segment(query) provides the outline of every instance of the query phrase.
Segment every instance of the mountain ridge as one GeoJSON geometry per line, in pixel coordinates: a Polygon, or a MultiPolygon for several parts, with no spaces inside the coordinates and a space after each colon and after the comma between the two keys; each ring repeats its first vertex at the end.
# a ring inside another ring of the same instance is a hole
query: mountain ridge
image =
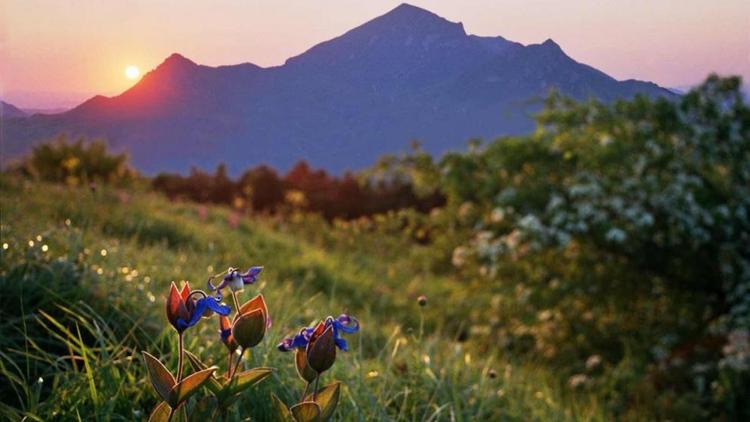
{"type": "Polygon", "coordinates": [[[4,101],[0,101],[0,118],[4,118],[8,119],[13,118],[21,118],[28,117],[28,113],[18,107],[4,101]]]}
{"type": "Polygon", "coordinates": [[[301,158],[334,172],[368,166],[381,154],[402,151],[412,139],[420,139],[428,151],[438,154],[462,147],[468,138],[485,138],[524,133],[534,128],[531,116],[541,105],[541,100],[552,87],[581,100],[592,96],[606,101],[638,95],[669,96],[675,95],[651,82],[619,81],[592,67],[573,60],[551,39],[527,46],[500,37],[483,37],[467,34],[461,23],[451,22],[425,9],[403,4],[386,13],[286,60],[283,65],[264,68],[248,62],[214,67],[199,64],[176,52],[170,55],[132,87],[113,97],[95,96],[65,113],[9,119],[5,127],[6,149],[12,157],[25,153],[33,143],[65,131],[69,136],[106,137],[114,150],[129,152],[135,166],[149,174],[158,171],[185,171],[191,166],[207,168],[225,161],[233,172],[263,162],[284,170],[301,158]]]}

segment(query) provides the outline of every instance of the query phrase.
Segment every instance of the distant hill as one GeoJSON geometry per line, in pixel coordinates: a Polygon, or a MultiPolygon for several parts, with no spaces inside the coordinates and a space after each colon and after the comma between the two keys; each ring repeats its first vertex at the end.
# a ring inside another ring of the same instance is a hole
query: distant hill
{"type": "Polygon", "coordinates": [[[21,109],[28,115],[39,114],[57,114],[62,113],[69,110],[71,108],[59,107],[52,108],[25,108],[21,109]]]}
{"type": "Polygon", "coordinates": [[[21,118],[26,117],[29,115],[19,108],[11,104],[7,103],[3,101],[0,101],[0,118],[2,119],[21,118]]]}
{"type": "Polygon", "coordinates": [[[178,54],[173,54],[126,92],[114,97],[95,96],[72,110],[60,114],[8,119],[5,126],[6,154],[12,157],[26,152],[33,143],[60,133],[106,138],[115,150],[128,151],[135,166],[148,174],[165,170],[185,172],[192,165],[209,168],[222,161],[235,171],[263,162],[284,170],[300,158],[335,172],[369,166],[380,154],[403,150],[411,139],[420,139],[426,149],[437,154],[463,147],[468,138],[525,133],[533,128],[531,114],[540,108],[542,99],[552,87],[576,98],[594,97],[607,101],[642,94],[653,96],[671,96],[675,94],[654,84],[632,80],[618,81],[601,72],[571,59],[553,40],[527,46],[498,37],[467,36],[462,24],[450,22],[426,10],[404,4],[391,11],[286,61],[285,65],[263,68],[249,63],[216,67],[202,66],[178,54]]]}

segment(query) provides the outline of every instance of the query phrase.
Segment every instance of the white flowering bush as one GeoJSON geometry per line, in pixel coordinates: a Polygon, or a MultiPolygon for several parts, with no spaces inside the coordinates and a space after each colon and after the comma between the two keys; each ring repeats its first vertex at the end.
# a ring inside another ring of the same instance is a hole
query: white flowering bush
{"type": "MultiPolygon", "coordinates": [[[[487,301],[475,320],[496,344],[512,352],[533,353],[567,370],[571,385],[593,387],[603,375],[587,373],[587,357],[598,355],[598,371],[610,377],[608,383],[653,402],[665,418],[727,412],[731,417],[750,418],[750,410],[736,403],[750,391],[746,354],[740,334],[750,329],[750,110],[740,94],[740,79],[710,76],[703,85],[678,99],[651,99],[644,97],[608,104],[594,101],[579,103],[553,94],[539,117],[537,130],[531,136],[503,138],[482,147],[473,144],[468,153],[446,155],[439,163],[431,163],[419,150],[401,163],[427,185],[444,193],[455,218],[443,228],[457,243],[446,254],[459,273],[482,280],[468,286],[484,289],[489,279],[496,294],[477,294],[476,302],[487,301]],[[654,387],[664,400],[651,400],[654,387]]],[[[612,397],[615,407],[627,408],[627,398],[612,397]]]]}

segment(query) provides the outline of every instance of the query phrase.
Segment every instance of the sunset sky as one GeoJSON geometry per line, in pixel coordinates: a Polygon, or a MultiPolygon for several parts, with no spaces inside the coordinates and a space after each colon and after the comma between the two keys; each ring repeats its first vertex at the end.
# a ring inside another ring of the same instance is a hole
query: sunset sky
{"type": "MultiPolygon", "coordinates": [[[[250,62],[263,66],[277,65],[318,43],[336,36],[394,8],[400,1],[311,0],[261,1],[252,0],[187,2],[179,0],[88,1],[78,0],[5,0],[0,3],[0,98],[21,107],[32,108],[70,107],[95,94],[113,95],[121,92],[138,80],[126,78],[126,67],[135,66],[143,73],[153,68],[174,51],[202,64],[217,65],[250,62]]],[[[593,66],[619,79],[633,78],[653,81],[666,87],[681,87],[699,82],[710,72],[741,75],[750,80],[750,6],[749,0],[635,0],[631,1],[537,0],[415,0],[410,3],[427,9],[450,20],[463,22],[466,32],[479,35],[497,35],[526,44],[540,42],[552,37],[572,58],[593,66]]]]}

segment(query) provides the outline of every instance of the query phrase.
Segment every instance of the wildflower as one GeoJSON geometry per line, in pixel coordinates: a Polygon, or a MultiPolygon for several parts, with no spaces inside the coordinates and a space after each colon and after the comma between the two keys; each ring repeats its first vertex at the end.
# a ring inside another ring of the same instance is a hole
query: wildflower
{"type": "Polygon", "coordinates": [[[424,295],[420,295],[417,299],[417,304],[418,302],[419,306],[423,307],[427,305],[427,297],[424,295]]]}
{"type": "Polygon", "coordinates": [[[585,366],[587,370],[592,370],[599,366],[601,364],[602,360],[601,356],[596,354],[588,357],[586,361],[585,366]]]}
{"type": "Polygon", "coordinates": [[[225,316],[229,314],[231,310],[229,306],[221,304],[218,299],[208,296],[200,290],[192,291],[186,281],[181,291],[179,291],[173,281],[170,288],[170,292],[166,304],[166,311],[168,320],[176,330],[180,333],[193,326],[203,317],[208,317],[214,312],[220,315],[225,316]],[[197,300],[192,297],[197,294],[204,296],[197,300]]]}
{"type": "Polygon", "coordinates": [[[233,291],[240,291],[244,289],[244,285],[248,284],[252,284],[256,282],[259,274],[263,271],[263,266],[255,266],[250,268],[246,272],[241,273],[235,268],[230,267],[223,278],[221,283],[217,286],[212,285],[211,278],[207,282],[209,291],[218,291],[228,287],[233,291]]]}
{"type": "Polygon", "coordinates": [[[582,387],[588,383],[589,379],[587,375],[583,374],[576,374],[572,376],[571,376],[568,381],[568,385],[572,388],[577,388],[582,387]]]}
{"type": "Polygon", "coordinates": [[[285,339],[276,347],[282,351],[296,350],[295,358],[298,372],[308,383],[317,378],[318,375],[331,367],[336,359],[336,347],[343,351],[348,350],[348,346],[341,333],[356,333],[359,329],[359,322],[354,318],[342,313],[338,318],[328,317],[313,327],[306,327],[300,330],[298,334],[285,339]]]}
{"type": "Polygon", "coordinates": [[[284,339],[277,347],[281,351],[290,351],[299,348],[306,348],[311,340],[316,329],[322,324],[324,329],[332,327],[334,341],[336,346],[343,351],[348,351],[348,346],[346,340],[341,337],[341,333],[351,334],[359,331],[360,325],[357,319],[346,314],[341,314],[338,318],[328,317],[316,327],[306,327],[300,330],[298,334],[284,339]]]}
{"type": "Polygon", "coordinates": [[[468,252],[467,248],[461,246],[457,246],[454,250],[452,254],[451,261],[455,267],[459,267],[463,266],[466,262],[468,252]]]}
{"type": "Polygon", "coordinates": [[[271,326],[271,321],[263,295],[258,295],[244,304],[240,307],[231,327],[231,337],[235,340],[237,344],[245,349],[256,346],[264,338],[267,328],[271,326]]]}

